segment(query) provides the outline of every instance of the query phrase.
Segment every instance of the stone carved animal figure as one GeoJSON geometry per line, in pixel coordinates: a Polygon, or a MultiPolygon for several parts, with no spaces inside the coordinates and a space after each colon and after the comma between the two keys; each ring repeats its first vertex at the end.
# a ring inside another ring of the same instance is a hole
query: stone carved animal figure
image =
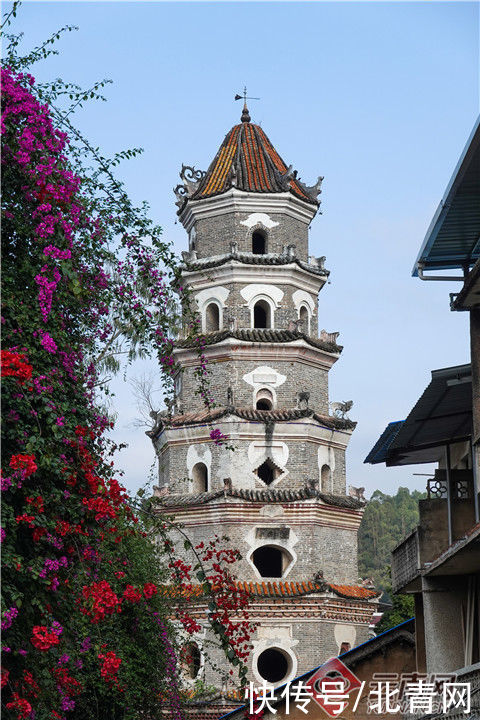
{"type": "Polygon", "coordinates": [[[351,485],[349,487],[349,496],[365,502],[366,502],[366,500],[364,496],[365,488],[366,487],[362,487],[358,488],[351,485]]]}
{"type": "Polygon", "coordinates": [[[336,418],[341,419],[348,419],[347,414],[353,405],[353,401],[345,401],[341,402],[336,402],[330,403],[330,407],[332,408],[333,414],[336,418]]]}

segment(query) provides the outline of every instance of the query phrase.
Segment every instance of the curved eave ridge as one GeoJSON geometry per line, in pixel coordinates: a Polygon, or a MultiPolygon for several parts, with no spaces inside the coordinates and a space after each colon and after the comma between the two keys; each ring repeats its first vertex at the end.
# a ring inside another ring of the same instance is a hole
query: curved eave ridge
{"type": "Polygon", "coordinates": [[[365,501],[349,496],[321,492],[315,489],[312,483],[308,483],[302,488],[294,490],[277,488],[263,489],[255,489],[229,488],[197,494],[190,494],[169,493],[155,498],[159,506],[180,508],[201,506],[217,500],[221,501],[227,498],[232,498],[237,501],[242,501],[250,503],[296,503],[304,501],[320,500],[327,505],[354,510],[363,510],[365,506],[365,501]]]}
{"type": "Polygon", "coordinates": [[[299,331],[289,330],[251,329],[238,329],[236,330],[224,330],[216,331],[192,338],[188,338],[181,340],[175,341],[175,348],[181,349],[190,348],[205,347],[219,343],[229,338],[247,342],[278,343],[288,343],[300,340],[306,341],[306,343],[327,353],[337,355],[341,354],[343,347],[337,344],[333,338],[339,333],[325,333],[325,338],[313,338],[306,334],[299,331]]]}
{"type": "Polygon", "coordinates": [[[190,425],[203,425],[218,421],[222,418],[231,415],[247,421],[267,423],[288,422],[305,419],[311,419],[320,425],[333,430],[353,431],[357,423],[346,418],[338,418],[333,416],[316,413],[311,408],[301,409],[297,408],[270,410],[259,410],[249,407],[244,408],[231,406],[227,406],[186,413],[169,417],[157,414],[157,423],[153,430],[147,431],[147,435],[153,438],[162,432],[163,428],[183,427],[190,425]]]}
{"type": "Polygon", "coordinates": [[[308,272],[320,276],[327,277],[330,275],[330,271],[323,267],[322,262],[324,258],[315,258],[315,264],[305,262],[296,257],[292,258],[286,255],[280,255],[275,253],[261,254],[231,252],[231,253],[215,256],[210,256],[204,259],[200,258],[190,259],[191,253],[186,252],[182,253],[185,272],[192,272],[199,271],[221,266],[229,262],[234,261],[242,264],[255,265],[280,266],[294,264],[308,272]]]}
{"type": "Polygon", "coordinates": [[[282,193],[289,192],[301,200],[318,208],[320,204],[318,197],[323,178],[319,177],[315,185],[308,187],[297,176],[297,172],[286,165],[260,126],[245,121],[231,129],[227,134],[216,156],[206,172],[199,171],[194,168],[183,166],[180,176],[184,184],[176,186],[177,203],[180,213],[188,199],[200,200],[219,195],[233,188],[252,193],[282,193]]]}
{"type": "MultiPolygon", "coordinates": [[[[330,583],[307,580],[294,582],[280,581],[245,582],[239,581],[235,583],[238,589],[254,597],[276,597],[287,598],[293,596],[300,596],[331,593],[345,599],[362,601],[363,600],[369,601],[377,599],[382,593],[373,589],[358,585],[339,585],[330,583]]],[[[204,589],[202,585],[191,585],[181,589],[176,585],[165,585],[160,588],[160,593],[174,598],[178,597],[199,598],[204,598],[204,589]]]]}

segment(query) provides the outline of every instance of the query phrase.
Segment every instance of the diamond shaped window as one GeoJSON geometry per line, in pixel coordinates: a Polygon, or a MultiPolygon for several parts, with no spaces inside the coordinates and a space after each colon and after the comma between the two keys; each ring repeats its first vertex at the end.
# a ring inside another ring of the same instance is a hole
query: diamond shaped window
{"type": "Polygon", "coordinates": [[[267,485],[269,485],[281,475],[283,474],[283,470],[281,470],[269,457],[253,472],[267,485]]]}

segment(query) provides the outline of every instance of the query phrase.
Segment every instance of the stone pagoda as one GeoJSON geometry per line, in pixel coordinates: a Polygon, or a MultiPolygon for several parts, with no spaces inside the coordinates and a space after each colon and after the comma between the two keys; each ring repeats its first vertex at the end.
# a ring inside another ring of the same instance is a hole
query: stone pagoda
{"type": "MultiPolygon", "coordinates": [[[[178,338],[174,353],[180,368],[175,383],[175,405],[171,412],[158,414],[155,428],[150,432],[159,462],[159,484],[155,491],[161,506],[181,523],[194,544],[224,533],[243,556],[236,569],[239,584],[251,595],[250,618],[256,624],[248,676],[256,684],[285,682],[367,639],[369,623],[378,603],[377,593],[357,579],[357,533],[364,504],[361,492],[346,491],[345,451],[355,424],[345,416],[351,403],[328,403],[328,373],[343,349],[337,343],[338,333],[318,332],[318,295],[329,277],[323,258],[308,256],[309,227],[318,210],[321,180],[308,188],[280,156],[260,126],[252,123],[245,103],[240,123],[230,129],[206,173],[184,165],[180,174],[182,183],[175,188],[179,218],[189,236],[189,251],[183,253],[183,281],[190,291],[201,329],[215,407],[207,411],[197,389],[198,341],[178,338]],[[213,441],[212,429],[226,435],[235,451],[213,441]]],[[[204,632],[198,634],[188,675],[218,686],[220,678],[203,663],[204,632]]]]}

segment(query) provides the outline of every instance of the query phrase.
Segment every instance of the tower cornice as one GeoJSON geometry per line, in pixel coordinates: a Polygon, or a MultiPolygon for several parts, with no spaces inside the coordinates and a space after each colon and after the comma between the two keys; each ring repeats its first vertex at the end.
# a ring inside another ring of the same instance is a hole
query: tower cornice
{"type": "MultiPolygon", "coordinates": [[[[237,361],[246,360],[263,362],[267,364],[280,360],[307,364],[311,367],[329,370],[338,359],[341,351],[340,346],[335,353],[309,343],[306,339],[301,338],[290,341],[272,342],[261,342],[253,340],[242,340],[228,335],[214,344],[207,345],[203,348],[202,352],[208,362],[212,363],[233,358],[237,361]]],[[[198,349],[191,347],[177,347],[172,350],[176,361],[185,367],[198,365],[198,349]]]]}
{"type": "MultiPolygon", "coordinates": [[[[214,420],[208,417],[191,424],[168,425],[148,432],[149,436],[158,441],[156,450],[161,453],[166,443],[171,447],[177,444],[211,443],[210,435],[212,422],[225,434],[235,438],[238,442],[259,440],[259,426],[263,428],[266,423],[259,420],[248,420],[238,416],[234,411],[214,420]]],[[[323,445],[345,450],[349,442],[356,423],[350,428],[335,429],[329,422],[322,421],[321,416],[309,417],[279,421],[275,422],[275,440],[288,442],[307,442],[313,445],[323,445]]]]}
{"type": "Polygon", "coordinates": [[[284,268],[295,266],[299,267],[308,273],[327,278],[331,272],[324,267],[325,257],[317,258],[311,256],[308,263],[300,259],[293,254],[284,253],[280,255],[276,253],[255,254],[251,252],[247,253],[240,253],[236,251],[224,254],[210,256],[202,258],[192,258],[192,253],[183,253],[184,258],[183,263],[184,269],[183,274],[186,276],[191,273],[219,267],[230,262],[240,265],[255,266],[272,266],[284,268]]]}
{"type": "Polygon", "coordinates": [[[191,230],[197,220],[220,216],[234,212],[243,213],[261,212],[266,213],[281,213],[310,225],[317,212],[318,208],[296,197],[289,192],[281,193],[252,193],[241,191],[237,189],[232,189],[222,194],[207,198],[195,200],[188,200],[179,215],[180,221],[187,232],[191,230]]]}
{"type": "MultiPolygon", "coordinates": [[[[195,290],[209,287],[224,283],[247,283],[258,282],[259,274],[259,265],[247,265],[232,259],[221,265],[215,266],[214,270],[200,268],[193,270],[183,270],[182,275],[195,290]]],[[[288,285],[299,287],[316,295],[326,283],[327,277],[308,270],[295,263],[281,265],[270,265],[266,264],[261,266],[262,282],[288,285]]]]}

